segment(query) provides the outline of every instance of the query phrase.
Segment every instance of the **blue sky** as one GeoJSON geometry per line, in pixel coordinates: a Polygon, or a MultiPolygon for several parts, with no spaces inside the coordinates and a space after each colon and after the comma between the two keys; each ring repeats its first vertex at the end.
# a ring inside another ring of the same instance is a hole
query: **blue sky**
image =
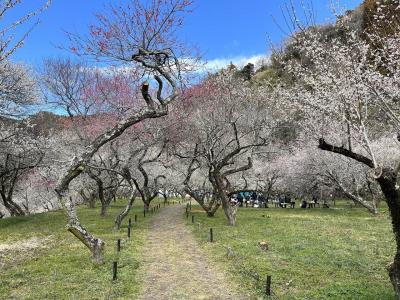
{"type": "MultiPolygon", "coordinates": [[[[275,22],[285,27],[282,15],[282,8],[286,0],[197,0],[194,6],[194,12],[187,18],[185,26],[180,36],[186,41],[197,45],[204,54],[204,59],[217,66],[222,65],[230,61],[236,62],[249,60],[262,55],[267,55],[268,49],[268,36],[275,43],[279,43],[285,36],[275,22]]],[[[85,33],[89,25],[94,19],[93,14],[103,10],[103,5],[110,2],[110,0],[53,0],[52,6],[44,13],[40,17],[41,22],[32,32],[26,42],[25,46],[14,55],[14,60],[21,61],[38,66],[44,58],[65,55],[70,55],[55,47],[54,45],[67,44],[63,30],[79,33],[85,33]]],[[[333,19],[329,6],[329,0],[313,0],[318,23],[324,23],[333,19]]],[[[5,21],[13,19],[21,15],[26,11],[39,7],[45,0],[23,0],[19,8],[12,11],[5,21]]],[[[340,0],[340,7],[351,9],[361,4],[361,0],[340,0]]],[[[294,0],[298,7],[302,0],[294,0]]],[[[129,0],[120,0],[124,2],[129,0]]]]}

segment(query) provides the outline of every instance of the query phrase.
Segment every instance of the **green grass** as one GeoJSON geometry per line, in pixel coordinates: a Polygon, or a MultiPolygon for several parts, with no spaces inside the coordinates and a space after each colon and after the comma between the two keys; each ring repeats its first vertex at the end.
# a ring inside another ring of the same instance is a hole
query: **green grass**
{"type": "Polygon", "coordinates": [[[90,251],[65,229],[66,219],[62,211],[58,211],[22,217],[11,218],[0,220],[0,245],[10,244],[34,238],[45,241],[46,248],[21,249],[22,248],[0,253],[0,280],[0,299],[136,299],[140,286],[139,280],[136,276],[136,270],[140,264],[145,232],[145,224],[151,217],[150,212],[143,221],[143,203],[139,200],[135,204],[129,216],[125,219],[120,232],[113,232],[113,219],[124,206],[125,201],[118,201],[112,204],[105,218],[99,218],[99,208],[91,209],[80,207],[78,213],[81,222],[91,232],[105,241],[105,264],[101,266],[92,265],[90,251]],[[133,225],[130,241],[126,237],[128,218],[131,217],[133,222],[135,213],[138,215],[138,223],[133,225]],[[112,261],[119,260],[118,280],[112,283],[112,261]],[[122,238],[122,249],[119,258],[116,249],[116,242],[118,238],[122,238]]]}
{"type": "Polygon", "coordinates": [[[242,208],[238,209],[237,227],[227,227],[224,212],[220,209],[214,218],[207,218],[199,206],[193,206],[192,211],[195,217],[195,225],[192,225],[190,216],[187,223],[201,242],[201,246],[211,259],[228,271],[243,289],[250,290],[254,293],[254,298],[263,298],[266,275],[272,275],[272,289],[277,299],[394,299],[393,292],[385,267],[393,258],[395,244],[386,208],[382,208],[380,216],[372,216],[361,208],[352,208],[344,201],[329,209],[288,209],[274,208],[262,209],[242,208]],[[207,243],[209,227],[213,227],[215,243],[207,243]],[[268,252],[261,251],[257,243],[261,241],[267,241],[269,248],[268,252]],[[227,247],[233,249],[233,256],[227,257],[227,247]]]}

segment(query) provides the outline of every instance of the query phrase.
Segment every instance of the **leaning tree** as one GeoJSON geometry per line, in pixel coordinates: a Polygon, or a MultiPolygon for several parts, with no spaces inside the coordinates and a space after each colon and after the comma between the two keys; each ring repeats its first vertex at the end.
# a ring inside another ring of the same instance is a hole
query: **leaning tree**
{"type": "MultiPolygon", "coordinates": [[[[379,31],[384,26],[388,28],[399,28],[398,13],[394,17],[385,18],[386,5],[383,1],[376,4],[382,7],[368,17],[376,24],[377,32],[370,28],[361,33],[348,26],[348,18],[341,18],[336,25],[340,34],[327,36],[322,31],[311,28],[296,35],[298,57],[302,60],[292,60],[286,64],[286,69],[296,80],[295,84],[289,84],[282,91],[282,99],[286,99],[286,105],[301,113],[304,120],[303,124],[309,136],[317,138],[319,149],[351,159],[369,169],[369,175],[380,187],[388,205],[397,247],[393,263],[388,266],[389,275],[398,299],[400,299],[400,192],[398,180],[400,161],[398,157],[400,129],[400,115],[399,104],[400,88],[398,78],[400,70],[400,35],[398,30],[379,31]]],[[[362,202],[362,198],[358,196],[353,199],[362,202]]]]}
{"type": "Polygon", "coordinates": [[[183,55],[187,59],[187,54],[176,39],[175,32],[182,25],[184,13],[188,12],[191,1],[185,0],[179,0],[167,1],[155,0],[146,5],[137,0],[132,0],[124,7],[111,7],[107,14],[99,14],[97,24],[91,26],[88,36],[68,35],[73,45],[70,49],[78,54],[121,63],[129,63],[129,67],[133,68],[152,79],[158,86],[155,92],[153,93],[148,82],[143,83],[141,89],[141,95],[146,105],[137,109],[129,110],[124,118],[119,121],[111,128],[97,136],[92,142],[88,144],[83,152],[75,157],[57,184],[56,191],[68,217],[68,230],[72,233],[90,249],[95,263],[103,263],[104,242],[100,239],[95,237],[80,223],[76,212],[74,200],[68,196],[70,183],[83,172],[92,158],[101,147],[120,136],[126,129],[146,119],[163,117],[168,113],[167,106],[179,96],[181,88],[180,84],[184,65],[181,59],[183,55]]]}

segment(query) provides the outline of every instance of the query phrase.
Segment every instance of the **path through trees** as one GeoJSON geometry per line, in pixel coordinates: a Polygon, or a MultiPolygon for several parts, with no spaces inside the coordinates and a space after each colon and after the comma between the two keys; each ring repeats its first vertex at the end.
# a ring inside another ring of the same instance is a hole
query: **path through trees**
{"type": "Polygon", "coordinates": [[[144,250],[145,257],[139,270],[140,275],[143,280],[143,288],[139,299],[143,300],[148,299],[246,299],[249,298],[240,293],[236,285],[227,278],[226,275],[215,266],[210,263],[202,252],[197,242],[182,218],[184,212],[182,206],[169,206],[161,211],[158,215],[154,216],[150,222],[144,250]]]}

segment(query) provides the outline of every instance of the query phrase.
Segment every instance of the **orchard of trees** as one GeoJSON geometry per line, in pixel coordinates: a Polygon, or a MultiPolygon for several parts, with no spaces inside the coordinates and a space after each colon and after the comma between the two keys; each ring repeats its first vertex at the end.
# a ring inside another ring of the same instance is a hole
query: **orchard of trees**
{"type": "MultiPolygon", "coordinates": [[[[396,252],[388,270],[396,295],[400,299],[400,191],[399,186],[400,158],[400,5],[397,0],[385,1],[366,0],[358,9],[339,16],[335,23],[326,25],[300,23],[295,13],[289,10],[287,18],[293,31],[281,47],[274,49],[269,61],[256,70],[252,64],[241,68],[232,65],[215,73],[199,73],[201,59],[195,50],[179,41],[177,33],[194,4],[192,0],[131,0],[127,6],[110,6],[83,35],[67,33],[65,49],[74,55],[74,59],[52,58],[45,59],[39,71],[13,61],[12,56],[22,46],[29,32],[17,38],[15,34],[24,23],[30,22],[51,5],[50,0],[40,8],[2,27],[0,38],[0,126],[0,218],[19,216],[57,209],[65,209],[68,230],[90,249],[95,263],[102,264],[105,245],[101,238],[93,235],[79,220],[76,207],[82,203],[97,210],[100,218],[108,214],[107,210],[114,199],[126,199],[126,207],[116,216],[114,229],[118,230],[136,199],[142,199],[146,211],[155,197],[191,196],[211,218],[219,208],[224,211],[228,225],[235,226],[238,206],[230,199],[240,191],[257,191],[270,201],[278,193],[288,193],[301,200],[317,192],[328,205],[332,198],[346,198],[362,206],[372,214],[378,214],[379,203],[385,201],[389,209],[396,245],[396,252]],[[61,115],[44,112],[33,114],[29,109],[40,101],[56,106],[61,115]]],[[[0,18],[6,16],[21,1],[7,0],[0,3],[0,18]]]]}

